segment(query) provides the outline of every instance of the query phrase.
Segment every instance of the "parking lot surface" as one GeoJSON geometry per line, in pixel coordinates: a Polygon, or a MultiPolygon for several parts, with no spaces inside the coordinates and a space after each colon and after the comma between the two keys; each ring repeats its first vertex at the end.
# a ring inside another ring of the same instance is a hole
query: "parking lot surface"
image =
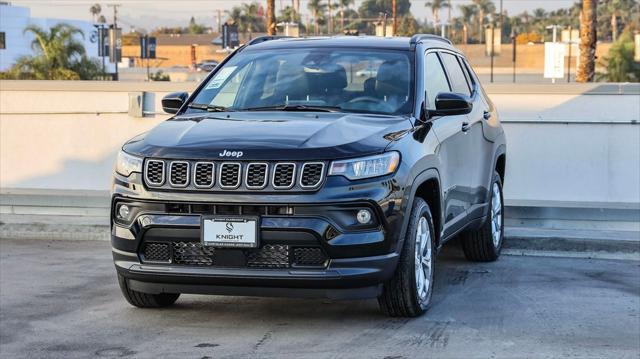
{"type": "Polygon", "coordinates": [[[108,241],[84,241],[0,240],[0,358],[85,358],[89,357],[168,358],[462,358],[638,358],[640,354],[640,263],[635,261],[598,260],[563,258],[504,256],[496,263],[467,263],[455,246],[448,246],[438,259],[433,304],[427,315],[414,319],[388,318],[379,313],[375,300],[341,302],[301,299],[232,297],[183,295],[174,307],[160,310],[136,309],[127,304],[121,296],[117,285],[108,241]]]}

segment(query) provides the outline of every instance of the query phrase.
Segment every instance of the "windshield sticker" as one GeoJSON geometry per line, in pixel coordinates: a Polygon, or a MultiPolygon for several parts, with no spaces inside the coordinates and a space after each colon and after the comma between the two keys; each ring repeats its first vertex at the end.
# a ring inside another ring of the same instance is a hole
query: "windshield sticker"
{"type": "Polygon", "coordinates": [[[220,69],[219,71],[211,81],[206,87],[205,89],[215,89],[220,88],[220,87],[235,70],[238,66],[230,66],[220,69]]]}

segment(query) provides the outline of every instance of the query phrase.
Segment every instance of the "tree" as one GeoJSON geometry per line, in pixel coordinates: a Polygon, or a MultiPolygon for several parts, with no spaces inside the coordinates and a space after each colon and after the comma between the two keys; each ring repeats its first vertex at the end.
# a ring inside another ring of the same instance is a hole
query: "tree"
{"type": "Polygon", "coordinates": [[[471,22],[473,17],[476,16],[477,8],[473,5],[459,5],[459,9],[461,13],[462,20],[463,26],[463,43],[466,44],[468,43],[469,35],[468,27],[471,22]]]}
{"type": "Polygon", "coordinates": [[[338,0],[339,7],[340,11],[340,16],[341,30],[345,30],[345,10],[349,11],[351,5],[355,4],[355,0],[338,0]]]}
{"type": "Polygon", "coordinates": [[[84,37],[83,31],[68,24],[60,23],[47,30],[34,25],[27,26],[23,32],[34,36],[31,46],[36,55],[32,56],[24,56],[18,59],[16,63],[9,71],[12,77],[17,78],[39,79],[44,80],[64,80],[93,79],[100,75],[100,66],[95,59],[89,59],[86,55],[85,49],[82,43],[76,39],[77,36],[84,37]]]}
{"type": "Polygon", "coordinates": [[[319,33],[319,24],[324,21],[324,14],[328,6],[320,0],[310,0],[308,3],[308,9],[311,11],[314,22],[314,30],[316,35],[320,34],[319,33]]]}
{"type": "Polygon", "coordinates": [[[633,37],[630,30],[626,29],[610,49],[608,55],[601,64],[608,70],[604,75],[598,77],[611,82],[636,82],[640,81],[640,63],[634,62],[634,53],[635,51],[633,37]]]}
{"type": "Polygon", "coordinates": [[[409,37],[414,35],[414,34],[418,33],[419,29],[419,25],[413,16],[411,14],[403,16],[400,20],[397,31],[397,36],[405,36],[409,37]]]}
{"type": "Polygon", "coordinates": [[[493,14],[495,11],[495,6],[491,0],[472,0],[477,9],[478,37],[479,42],[483,42],[483,33],[485,17],[490,14],[493,14]]]}
{"type": "Polygon", "coordinates": [[[185,31],[190,34],[202,34],[206,33],[207,29],[207,27],[203,25],[196,23],[195,18],[192,16],[190,19],[188,26],[185,31]]]}
{"type": "Polygon", "coordinates": [[[89,10],[92,15],[93,20],[95,23],[97,19],[100,14],[102,9],[100,4],[96,3],[97,4],[92,5],[89,10]]]}
{"type": "Polygon", "coordinates": [[[436,26],[440,24],[440,18],[439,14],[441,9],[444,8],[451,6],[447,0],[432,0],[425,3],[425,6],[431,8],[432,14],[434,19],[434,23],[436,26]]]}
{"type": "Polygon", "coordinates": [[[265,31],[265,24],[262,17],[259,14],[260,5],[256,2],[251,3],[244,3],[239,6],[234,6],[230,11],[226,11],[228,16],[238,27],[239,33],[248,34],[251,40],[253,32],[260,32],[265,31]]]}
{"type": "Polygon", "coordinates": [[[267,24],[267,31],[268,35],[276,35],[276,31],[277,31],[276,27],[275,6],[275,0],[267,0],[267,12],[266,16],[267,24]]]}
{"type": "Polygon", "coordinates": [[[582,11],[580,17],[580,42],[579,46],[580,50],[580,60],[577,72],[576,79],[577,82],[591,82],[594,80],[595,72],[595,59],[597,36],[597,0],[583,0],[582,5],[582,11]]]}

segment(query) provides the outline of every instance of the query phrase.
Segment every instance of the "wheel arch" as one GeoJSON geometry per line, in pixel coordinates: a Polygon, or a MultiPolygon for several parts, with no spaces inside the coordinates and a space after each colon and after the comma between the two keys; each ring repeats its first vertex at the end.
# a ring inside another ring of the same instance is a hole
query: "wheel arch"
{"type": "MultiPolygon", "coordinates": [[[[442,232],[443,209],[442,208],[443,198],[439,173],[436,168],[430,168],[417,175],[413,181],[409,193],[406,197],[405,219],[403,225],[403,229],[400,237],[403,246],[414,200],[416,197],[421,198],[428,204],[431,212],[435,232],[436,244],[436,248],[440,243],[442,232]]],[[[401,250],[402,246],[398,246],[398,251],[401,250]]]]}

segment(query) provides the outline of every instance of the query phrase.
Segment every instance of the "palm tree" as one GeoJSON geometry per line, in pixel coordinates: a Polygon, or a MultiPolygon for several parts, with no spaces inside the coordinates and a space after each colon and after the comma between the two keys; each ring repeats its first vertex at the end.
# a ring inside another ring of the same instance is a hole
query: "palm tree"
{"type": "Polygon", "coordinates": [[[321,1],[323,0],[310,0],[308,3],[308,8],[312,13],[314,21],[315,34],[318,35],[319,31],[319,22],[324,19],[324,13],[327,7],[328,6],[321,1]]]}
{"type": "Polygon", "coordinates": [[[252,33],[260,28],[260,24],[262,20],[259,15],[259,10],[260,6],[256,1],[251,3],[244,3],[241,5],[243,22],[242,22],[245,27],[243,32],[249,32],[249,39],[252,39],[252,33]]]}
{"type": "Polygon", "coordinates": [[[580,59],[576,79],[577,82],[591,82],[594,80],[595,72],[595,58],[597,35],[597,0],[582,0],[582,11],[580,17],[580,42],[579,46],[580,50],[580,59]]]}
{"type": "Polygon", "coordinates": [[[440,24],[440,20],[439,13],[442,8],[449,7],[450,5],[448,1],[446,0],[432,0],[425,3],[425,6],[431,8],[432,14],[434,19],[434,23],[436,27],[440,24]]]}
{"type": "Polygon", "coordinates": [[[275,0],[267,0],[267,33],[270,35],[276,35],[276,26],[275,5],[275,0]]]}
{"type": "Polygon", "coordinates": [[[356,0],[338,0],[339,3],[340,13],[341,30],[344,30],[344,12],[349,10],[350,6],[354,4],[356,0]]]}
{"type": "Polygon", "coordinates": [[[495,6],[491,0],[472,0],[477,9],[479,42],[480,40],[481,44],[483,40],[483,31],[485,18],[488,14],[492,14],[495,10],[495,6]]]}
{"type": "Polygon", "coordinates": [[[92,5],[89,10],[92,15],[93,20],[95,23],[97,18],[100,14],[102,9],[100,4],[96,3],[97,4],[92,5]]]}
{"type": "Polygon", "coordinates": [[[477,9],[474,5],[459,5],[459,9],[461,13],[463,21],[463,43],[466,44],[468,43],[468,26],[475,15],[476,15],[477,9]]]}
{"type": "Polygon", "coordinates": [[[35,38],[30,45],[36,55],[23,57],[19,58],[14,67],[11,71],[17,74],[29,74],[36,79],[80,79],[78,73],[74,71],[74,67],[80,62],[86,59],[85,49],[82,43],[76,39],[76,35],[84,36],[83,32],[79,29],[67,24],[60,23],[54,26],[48,31],[35,25],[29,25],[24,30],[24,34],[31,34],[35,38]]]}

